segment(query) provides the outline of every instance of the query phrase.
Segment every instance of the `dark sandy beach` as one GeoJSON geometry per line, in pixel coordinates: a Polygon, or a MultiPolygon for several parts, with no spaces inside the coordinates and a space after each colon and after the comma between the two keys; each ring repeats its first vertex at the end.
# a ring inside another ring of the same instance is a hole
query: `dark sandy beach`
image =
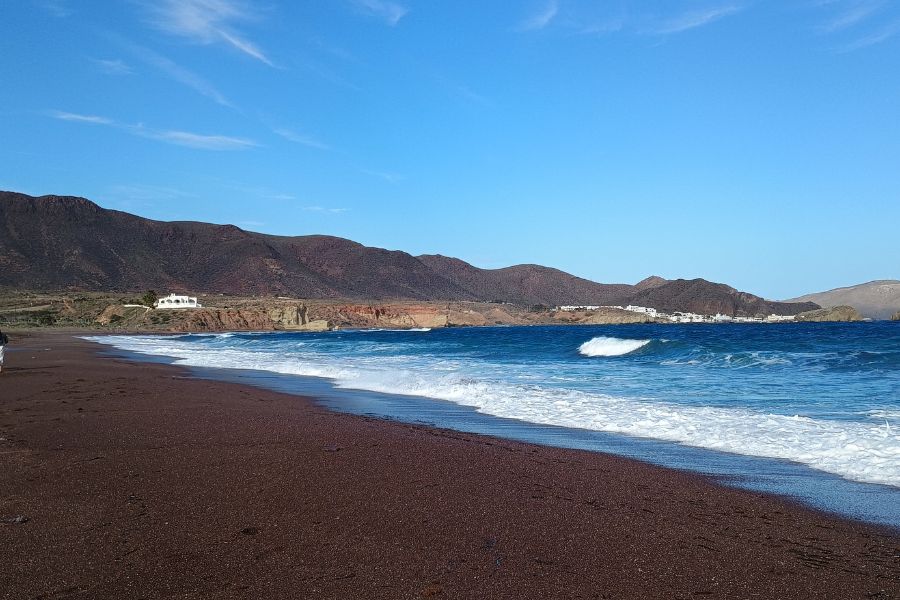
{"type": "Polygon", "coordinates": [[[99,347],[66,334],[11,334],[0,390],[0,598],[878,598],[900,598],[900,534],[815,512],[775,497],[722,487],[706,478],[607,455],[538,446],[328,412],[306,399],[233,384],[191,379],[187,370],[163,365],[134,363],[98,356],[99,347]]]}

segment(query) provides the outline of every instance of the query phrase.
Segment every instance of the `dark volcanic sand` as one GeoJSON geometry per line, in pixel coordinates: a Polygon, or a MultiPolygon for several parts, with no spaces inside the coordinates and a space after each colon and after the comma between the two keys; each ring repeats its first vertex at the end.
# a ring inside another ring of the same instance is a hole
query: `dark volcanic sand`
{"type": "Polygon", "coordinates": [[[720,487],[705,478],[606,455],[538,446],[327,412],[302,398],[232,384],[190,379],[184,369],[98,357],[95,345],[63,335],[13,336],[0,385],[0,598],[17,598],[896,598],[900,597],[900,534],[824,515],[766,495],[720,487]],[[28,522],[10,522],[21,514],[28,522]]]}

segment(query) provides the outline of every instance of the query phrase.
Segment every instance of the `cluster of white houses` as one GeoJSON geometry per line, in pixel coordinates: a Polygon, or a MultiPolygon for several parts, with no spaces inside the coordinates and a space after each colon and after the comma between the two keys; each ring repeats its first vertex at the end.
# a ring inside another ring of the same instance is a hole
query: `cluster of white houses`
{"type": "Polygon", "coordinates": [[[558,310],[567,312],[582,311],[590,311],[604,309],[615,309],[644,314],[650,317],[677,323],[722,323],[726,322],[747,323],[765,323],[794,321],[794,315],[780,315],[772,314],[766,317],[733,317],[729,315],[717,314],[713,316],[677,311],[672,314],[665,313],[651,307],[647,307],[631,305],[623,306],[613,306],[570,305],[566,306],[559,306],[558,310]]]}
{"type": "Polygon", "coordinates": [[[199,308],[203,306],[198,301],[196,297],[191,297],[172,293],[167,296],[158,299],[154,304],[154,308],[161,309],[194,308],[199,308]]]}

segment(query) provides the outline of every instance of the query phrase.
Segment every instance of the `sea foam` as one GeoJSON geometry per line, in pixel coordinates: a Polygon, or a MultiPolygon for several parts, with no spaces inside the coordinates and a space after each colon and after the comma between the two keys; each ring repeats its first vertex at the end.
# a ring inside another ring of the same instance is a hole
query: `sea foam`
{"type": "Polygon", "coordinates": [[[599,336],[583,343],[579,347],[579,351],[582,355],[590,357],[609,357],[626,355],[635,351],[649,344],[651,340],[618,339],[620,338],[599,336]]]}
{"type": "MultiPolygon", "coordinates": [[[[627,397],[569,388],[552,387],[538,376],[531,384],[513,380],[506,372],[491,376],[487,370],[474,374],[481,361],[453,360],[437,355],[409,355],[388,353],[349,356],[350,345],[338,352],[312,349],[288,352],[281,344],[250,350],[235,339],[221,339],[212,346],[171,337],[143,336],[102,336],[87,339],[113,345],[124,350],[175,357],[177,364],[202,367],[257,370],[330,379],[335,387],[444,400],[471,407],[484,414],[547,425],[601,431],[662,440],[724,452],[794,461],[853,480],[900,487],[900,426],[892,427],[883,422],[835,420],[780,414],[747,408],[687,405],[650,398],[627,397]]],[[[620,356],[644,347],[651,341],[598,337],[581,345],[580,353],[590,356],[620,356]]],[[[891,419],[897,415],[892,411],[872,411],[871,417],[891,419]]]]}

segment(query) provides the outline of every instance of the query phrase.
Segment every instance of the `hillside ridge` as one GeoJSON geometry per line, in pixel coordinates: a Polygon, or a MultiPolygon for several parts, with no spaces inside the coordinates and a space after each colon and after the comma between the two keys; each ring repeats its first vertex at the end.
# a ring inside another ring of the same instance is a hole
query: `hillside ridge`
{"type": "Polygon", "coordinates": [[[529,263],[496,269],[481,269],[459,259],[438,254],[415,256],[403,251],[368,247],[351,240],[327,235],[278,236],[248,231],[233,225],[219,225],[194,221],[158,221],[103,207],[85,198],[55,195],[36,197],[14,192],[0,192],[0,288],[43,290],[128,291],[154,290],[365,300],[480,301],[532,306],[641,304],[663,310],[744,316],[799,313],[819,307],[813,303],[791,304],[771,301],[702,279],[670,281],[653,275],[635,285],[598,283],[549,267],[529,263]]]}

